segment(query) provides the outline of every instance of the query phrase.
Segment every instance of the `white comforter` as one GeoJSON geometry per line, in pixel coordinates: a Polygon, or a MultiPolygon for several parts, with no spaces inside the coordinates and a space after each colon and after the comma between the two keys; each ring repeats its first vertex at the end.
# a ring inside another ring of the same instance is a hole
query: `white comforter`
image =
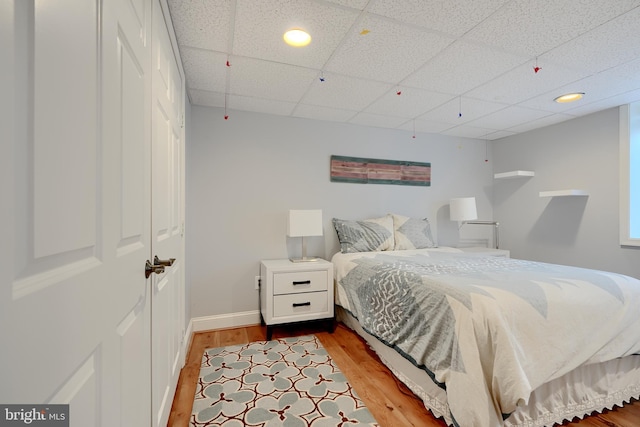
{"type": "Polygon", "coordinates": [[[368,332],[397,350],[416,365],[426,370],[435,382],[445,388],[452,419],[460,427],[486,427],[503,425],[503,419],[520,404],[526,404],[532,391],[541,385],[582,365],[640,353],[640,281],[623,275],[593,270],[505,258],[470,256],[449,249],[336,254],[332,259],[337,283],[336,302],[351,312],[368,332]]]}

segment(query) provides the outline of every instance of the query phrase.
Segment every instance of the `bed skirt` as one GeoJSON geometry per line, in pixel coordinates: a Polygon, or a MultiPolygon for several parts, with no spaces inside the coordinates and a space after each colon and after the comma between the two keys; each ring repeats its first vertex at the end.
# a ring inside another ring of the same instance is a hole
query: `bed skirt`
{"type": "MultiPolygon", "coordinates": [[[[506,427],[529,427],[552,426],[577,417],[581,419],[585,416],[628,403],[633,398],[640,399],[640,355],[633,355],[601,363],[581,366],[563,376],[541,386],[532,393],[526,406],[520,406],[504,421],[506,427]]],[[[437,386],[424,370],[418,368],[394,350],[363,330],[357,320],[340,306],[336,306],[336,318],[361,336],[377,354],[381,360],[391,371],[400,380],[417,396],[422,399],[426,408],[430,410],[436,418],[443,418],[448,425],[453,426],[450,414],[445,390],[437,386]]]]}

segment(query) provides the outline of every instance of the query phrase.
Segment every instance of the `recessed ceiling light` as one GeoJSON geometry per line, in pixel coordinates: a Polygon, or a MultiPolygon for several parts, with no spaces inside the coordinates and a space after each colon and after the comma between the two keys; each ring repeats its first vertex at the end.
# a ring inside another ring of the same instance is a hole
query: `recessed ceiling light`
{"type": "Polygon", "coordinates": [[[311,40],[311,36],[306,32],[302,29],[294,28],[284,33],[283,38],[286,43],[292,46],[297,47],[301,47],[305,46],[309,44],[311,40]]]}
{"type": "Polygon", "coordinates": [[[575,92],[577,93],[571,93],[559,96],[554,99],[555,102],[560,103],[568,103],[576,101],[582,98],[584,94],[585,93],[579,92],[575,92]]]}

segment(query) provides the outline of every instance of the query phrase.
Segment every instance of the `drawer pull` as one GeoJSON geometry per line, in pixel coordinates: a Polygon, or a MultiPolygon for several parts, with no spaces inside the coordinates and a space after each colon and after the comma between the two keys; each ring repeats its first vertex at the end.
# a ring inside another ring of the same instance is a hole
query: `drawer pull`
{"type": "Polygon", "coordinates": [[[296,285],[306,285],[311,284],[311,280],[307,280],[303,281],[294,281],[291,283],[295,286],[296,285]]]}
{"type": "Polygon", "coordinates": [[[311,304],[311,302],[305,302],[303,303],[293,303],[292,305],[293,307],[310,306],[311,304]]]}

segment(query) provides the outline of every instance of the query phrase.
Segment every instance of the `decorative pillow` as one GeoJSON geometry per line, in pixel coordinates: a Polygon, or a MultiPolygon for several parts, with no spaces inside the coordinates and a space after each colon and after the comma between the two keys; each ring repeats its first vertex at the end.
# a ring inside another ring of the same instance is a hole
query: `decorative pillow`
{"type": "Polygon", "coordinates": [[[437,247],[432,237],[429,220],[423,219],[411,218],[399,215],[393,214],[394,234],[394,239],[395,243],[394,250],[398,250],[419,249],[437,247]]]}
{"type": "Polygon", "coordinates": [[[394,240],[393,219],[391,215],[386,215],[385,217],[358,221],[344,220],[333,218],[333,225],[336,230],[340,244],[342,253],[393,250],[394,246],[394,240]]]}

